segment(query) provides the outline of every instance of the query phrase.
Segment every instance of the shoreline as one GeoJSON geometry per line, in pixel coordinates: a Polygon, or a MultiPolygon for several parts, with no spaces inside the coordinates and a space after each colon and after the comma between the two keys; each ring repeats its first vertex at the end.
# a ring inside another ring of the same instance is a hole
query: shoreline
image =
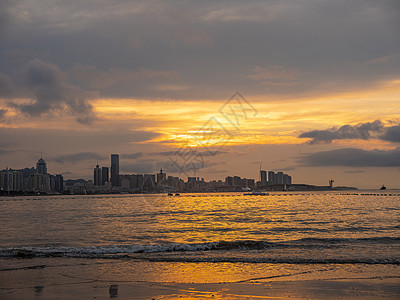
{"type": "Polygon", "coordinates": [[[153,299],[157,300],[166,299],[291,299],[381,299],[399,299],[400,295],[398,278],[387,278],[379,279],[362,279],[352,280],[348,279],[326,280],[281,281],[246,283],[164,283],[112,281],[113,282],[95,281],[79,282],[39,286],[28,286],[17,288],[0,288],[0,297],[4,300],[31,299],[83,299],[153,299]]]}
{"type": "Polygon", "coordinates": [[[373,266],[365,264],[353,265],[322,264],[309,265],[221,263],[165,263],[119,260],[51,258],[37,258],[17,259],[0,259],[0,299],[5,300],[34,299],[50,300],[85,299],[151,299],[159,300],[180,299],[325,299],[400,299],[400,278],[398,265],[385,266],[381,265],[373,266]]]}

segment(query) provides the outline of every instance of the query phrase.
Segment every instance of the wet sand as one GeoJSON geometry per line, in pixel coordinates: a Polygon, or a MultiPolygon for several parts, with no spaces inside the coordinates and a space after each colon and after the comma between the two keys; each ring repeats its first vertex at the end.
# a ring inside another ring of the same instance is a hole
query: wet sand
{"type": "MultiPolygon", "coordinates": [[[[242,264],[163,264],[147,262],[131,262],[123,260],[116,262],[108,260],[88,259],[35,258],[31,259],[0,259],[0,300],[31,299],[169,299],[361,299],[400,299],[400,278],[397,271],[399,266],[392,266],[389,271],[383,271],[384,266],[373,269],[372,273],[366,272],[369,266],[360,266],[344,271],[345,265],[329,266],[313,266],[305,272],[306,266],[268,266],[257,274],[253,274],[242,264]],[[277,273],[286,275],[272,275],[277,273]],[[249,278],[244,280],[239,278],[249,278]]],[[[249,266],[254,269],[262,264],[249,266]]]]}
{"type": "Polygon", "coordinates": [[[293,281],[288,281],[257,283],[252,283],[188,284],[170,284],[130,282],[81,282],[42,286],[4,287],[0,288],[0,298],[4,300],[27,299],[253,299],[374,299],[400,299],[399,279],[369,279],[356,281],[342,280],[329,281],[325,280],[293,281]]]}

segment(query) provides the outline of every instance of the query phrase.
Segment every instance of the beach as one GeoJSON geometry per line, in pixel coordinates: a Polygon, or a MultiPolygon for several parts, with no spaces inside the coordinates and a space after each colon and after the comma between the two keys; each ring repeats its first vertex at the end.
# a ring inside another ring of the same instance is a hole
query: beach
{"type": "MultiPolygon", "coordinates": [[[[47,258],[18,261],[13,268],[5,269],[2,263],[0,274],[0,298],[5,300],[28,299],[187,299],[343,299],[400,299],[400,292],[398,288],[400,281],[399,277],[383,274],[378,277],[351,278],[352,275],[340,271],[340,266],[326,265],[324,271],[320,266],[318,272],[301,272],[303,268],[299,266],[284,274],[268,276],[267,272],[255,278],[248,277],[247,269],[250,267],[237,264],[225,264],[222,269],[214,264],[197,264],[186,270],[182,264],[172,266],[152,264],[147,267],[152,268],[153,275],[148,269],[142,281],[138,279],[141,275],[137,269],[123,267],[124,261],[117,264],[113,262],[82,259],[74,262],[63,261],[59,262],[47,258]],[[216,270],[212,279],[202,277],[208,274],[212,277],[212,269],[216,270]],[[172,277],[171,268],[176,273],[172,277]],[[342,275],[347,278],[334,277],[342,275]],[[321,277],[315,279],[317,273],[321,277]],[[148,280],[152,277],[154,281],[148,280]]],[[[373,270],[366,268],[365,275],[372,275],[373,270]]],[[[274,265],[264,269],[273,269],[274,265]]]]}
{"type": "Polygon", "coordinates": [[[28,197],[2,198],[0,214],[2,225],[0,229],[0,299],[230,299],[400,299],[400,244],[398,220],[400,213],[399,197],[397,193],[382,195],[323,193],[277,193],[255,198],[236,193],[211,194],[184,194],[179,197],[168,197],[164,195],[119,195],[28,197]]]}

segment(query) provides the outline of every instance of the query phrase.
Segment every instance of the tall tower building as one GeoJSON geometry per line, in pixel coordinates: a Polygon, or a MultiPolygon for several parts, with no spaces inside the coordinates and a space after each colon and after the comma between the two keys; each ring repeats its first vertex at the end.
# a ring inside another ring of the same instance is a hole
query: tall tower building
{"type": "Polygon", "coordinates": [[[161,186],[166,184],[166,173],[164,173],[162,169],[161,169],[159,173],[157,173],[157,186],[161,187],[161,186]]]}
{"type": "Polygon", "coordinates": [[[101,185],[105,185],[105,183],[109,181],[109,168],[107,167],[102,167],[101,178],[101,185]]]}
{"type": "Polygon", "coordinates": [[[41,157],[38,161],[36,165],[37,174],[38,173],[43,174],[47,174],[47,165],[43,158],[41,157]]]}
{"type": "Polygon", "coordinates": [[[272,171],[268,171],[268,182],[270,185],[274,185],[277,184],[276,178],[276,174],[272,171]]]}
{"type": "Polygon", "coordinates": [[[94,169],[94,173],[93,184],[97,186],[100,186],[102,182],[102,174],[101,170],[102,171],[98,164],[97,164],[95,168],[94,169]]]}
{"type": "Polygon", "coordinates": [[[111,182],[113,187],[119,186],[120,185],[119,180],[119,155],[117,154],[111,154],[111,182]]]}
{"type": "Polygon", "coordinates": [[[63,189],[64,184],[63,177],[61,174],[57,174],[55,177],[55,191],[60,192],[62,193],[64,188],[63,189]]]}
{"type": "Polygon", "coordinates": [[[266,183],[267,181],[267,172],[264,170],[260,170],[260,180],[262,183],[266,183]]]}

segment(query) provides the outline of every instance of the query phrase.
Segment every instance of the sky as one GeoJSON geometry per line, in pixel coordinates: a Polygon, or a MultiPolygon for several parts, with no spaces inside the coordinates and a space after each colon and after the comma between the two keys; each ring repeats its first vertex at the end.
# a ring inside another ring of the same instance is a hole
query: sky
{"type": "Polygon", "coordinates": [[[333,178],[336,185],[347,185],[362,188],[377,188],[384,184],[390,188],[400,188],[400,14],[400,2],[396,0],[354,0],[172,1],[88,0],[72,1],[50,0],[0,0],[0,170],[7,167],[15,169],[34,166],[42,153],[51,174],[63,174],[65,179],[92,178],[94,165],[109,166],[111,153],[120,153],[120,173],[155,173],[161,168],[168,174],[185,179],[189,176],[203,177],[207,180],[222,179],[229,175],[258,179],[259,169],[282,171],[292,176],[292,182],[325,185],[333,178]]]}

